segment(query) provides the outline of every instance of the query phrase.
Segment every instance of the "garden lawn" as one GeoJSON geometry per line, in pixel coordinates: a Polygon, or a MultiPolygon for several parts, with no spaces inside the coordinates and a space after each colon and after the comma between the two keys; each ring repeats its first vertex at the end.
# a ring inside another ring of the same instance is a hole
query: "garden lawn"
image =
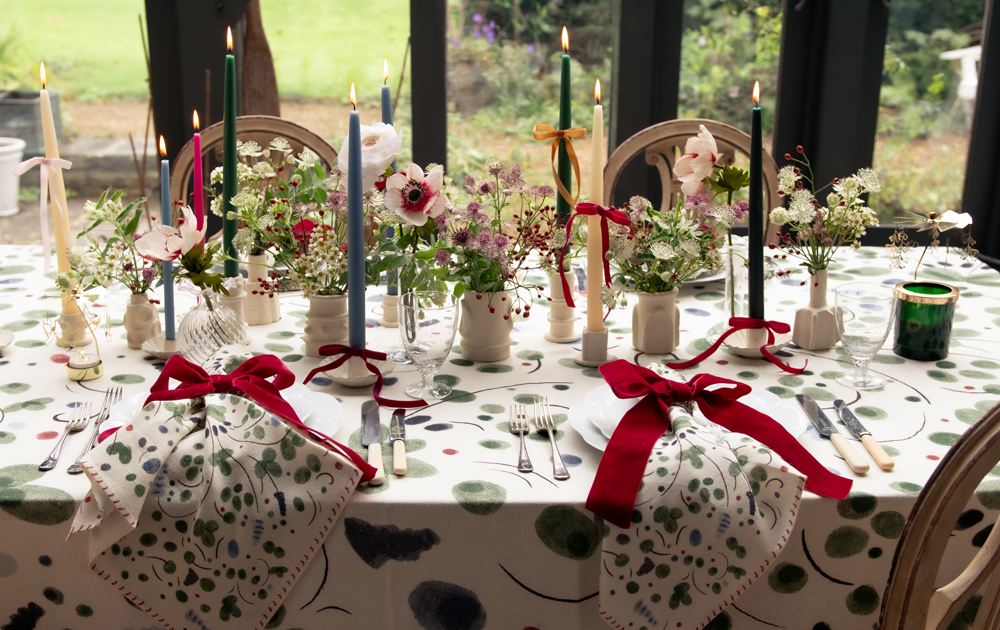
{"type": "MultiPolygon", "coordinates": [[[[405,0],[297,0],[293,2],[261,0],[263,20],[270,44],[282,97],[347,98],[351,81],[357,84],[359,100],[377,100],[382,82],[382,58],[390,59],[390,83],[395,90],[409,33],[409,2],[405,0]]],[[[79,99],[137,97],[147,94],[145,66],[137,15],[145,16],[143,0],[48,0],[44,2],[7,0],[3,4],[2,34],[13,25],[17,29],[31,68],[26,70],[25,83],[29,89],[37,89],[37,60],[46,61],[50,88],[79,99]]]]}

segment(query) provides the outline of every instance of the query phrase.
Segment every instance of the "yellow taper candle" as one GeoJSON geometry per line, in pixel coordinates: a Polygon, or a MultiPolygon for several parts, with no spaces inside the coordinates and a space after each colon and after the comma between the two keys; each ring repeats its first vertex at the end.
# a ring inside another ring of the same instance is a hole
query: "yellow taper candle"
{"type": "MultiPolygon", "coordinates": [[[[603,249],[601,229],[601,217],[595,215],[588,218],[587,263],[587,330],[600,333],[604,328],[603,316],[604,310],[600,297],[601,290],[604,282],[603,271],[603,249]]],[[[597,103],[594,109],[592,140],[592,152],[590,186],[590,202],[603,206],[603,175],[605,156],[603,137],[603,108],[600,102],[600,80],[595,83],[595,99],[597,103]]]]}
{"type": "MultiPolygon", "coordinates": [[[[55,206],[53,213],[53,223],[54,227],[58,270],[61,274],[70,270],[68,255],[70,225],[62,169],[55,168],[55,176],[53,201],[55,206]]],[[[43,131],[46,158],[60,158],[55,126],[49,94],[45,88],[46,80],[44,64],[41,64],[40,69],[42,88],[40,92],[40,107],[43,131]]],[[[67,292],[62,292],[62,305],[63,313],[70,314],[79,312],[76,303],[67,292]]]]}

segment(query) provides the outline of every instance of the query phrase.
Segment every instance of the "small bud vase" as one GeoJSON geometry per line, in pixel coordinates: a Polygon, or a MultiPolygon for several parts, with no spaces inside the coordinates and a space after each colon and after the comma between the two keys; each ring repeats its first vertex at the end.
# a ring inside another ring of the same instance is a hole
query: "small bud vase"
{"type": "Polygon", "coordinates": [[[349,340],[348,327],[348,300],[346,295],[334,296],[309,296],[309,307],[306,313],[305,334],[303,338],[306,355],[312,357],[320,357],[319,350],[322,346],[332,344],[348,344],[349,340]]]}
{"type": "Polygon", "coordinates": [[[140,294],[132,293],[124,317],[124,325],[126,333],[127,344],[130,349],[140,349],[145,341],[157,337],[162,331],[158,312],[154,304],[149,299],[145,293],[140,294]]]}
{"type": "Polygon", "coordinates": [[[278,321],[280,317],[279,301],[276,294],[268,288],[264,288],[262,281],[266,284],[270,285],[267,262],[267,254],[249,255],[248,276],[246,284],[247,293],[244,305],[244,313],[247,324],[251,326],[268,324],[278,321]]]}
{"type": "Polygon", "coordinates": [[[827,269],[813,270],[809,280],[810,301],[808,306],[798,309],[795,315],[792,340],[799,347],[808,350],[827,350],[833,348],[838,342],[837,324],[834,308],[827,303],[827,269]]]}
{"type": "Polygon", "coordinates": [[[678,347],[680,338],[679,329],[680,313],[675,301],[680,289],[676,288],[670,291],[658,293],[637,292],[638,303],[633,310],[632,327],[632,343],[637,350],[650,354],[668,354],[678,347]]]}
{"type": "Polygon", "coordinates": [[[483,362],[494,362],[504,360],[510,356],[510,333],[513,328],[513,322],[511,310],[511,302],[505,291],[491,294],[482,293],[482,298],[477,299],[477,293],[468,289],[463,293],[459,331],[462,356],[468,360],[483,362]],[[494,307],[494,312],[490,312],[490,306],[494,307]],[[505,314],[510,316],[505,319],[505,314]]]}
{"type": "Polygon", "coordinates": [[[245,346],[250,343],[245,322],[230,308],[221,304],[217,295],[210,290],[202,291],[200,303],[183,317],[177,332],[177,346],[182,355],[191,362],[202,365],[220,348],[230,342],[245,346]]]}

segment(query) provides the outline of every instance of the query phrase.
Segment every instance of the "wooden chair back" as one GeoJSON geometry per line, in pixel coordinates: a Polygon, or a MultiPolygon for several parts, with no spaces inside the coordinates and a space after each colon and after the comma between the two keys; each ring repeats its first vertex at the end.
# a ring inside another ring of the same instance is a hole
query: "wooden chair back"
{"type": "MultiPolygon", "coordinates": [[[[328,174],[337,158],[337,152],[331,144],[314,132],[296,123],[278,117],[259,115],[237,117],[237,137],[241,142],[253,141],[266,148],[275,137],[282,137],[289,141],[294,156],[307,147],[318,155],[328,174]]],[[[170,195],[172,200],[187,199],[187,192],[190,188],[193,175],[194,153],[193,140],[189,140],[181,150],[175,159],[171,171],[170,195]]],[[[222,164],[223,123],[221,121],[206,128],[201,134],[202,150],[204,154],[210,157],[209,163],[222,164]]],[[[205,183],[209,182],[210,172],[203,173],[205,183]]],[[[293,169],[286,169],[286,173],[290,174],[293,169]]]]}
{"type": "MultiPolygon", "coordinates": [[[[748,134],[728,124],[706,119],[693,118],[667,121],[653,125],[637,133],[618,146],[609,158],[604,173],[604,206],[610,206],[619,180],[625,166],[642,153],[646,163],[656,167],[661,180],[663,193],[659,208],[671,207],[681,194],[681,182],[673,176],[673,168],[676,161],[683,153],[687,139],[700,133],[700,125],[704,125],[714,137],[721,155],[717,163],[724,165],[734,164],[737,151],[749,157],[751,140],[748,134]]],[[[772,157],[765,151],[762,165],[764,189],[764,210],[766,215],[773,208],[783,204],[783,199],[778,193],[777,165],[772,157]]],[[[768,222],[765,226],[765,243],[776,242],[775,231],[768,222]]]]}
{"type": "Polygon", "coordinates": [[[989,579],[974,625],[974,630],[994,629],[1000,627],[1000,571],[995,570],[1000,560],[1000,518],[974,560],[950,584],[934,589],[935,580],[954,526],[983,478],[1000,460],[1000,405],[996,405],[956,441],[922,491],[906,523],[896,551],[888,585],[883,597],[879,629],[885,630],[937,630],[946,628],[968,600],[989,579]]]}

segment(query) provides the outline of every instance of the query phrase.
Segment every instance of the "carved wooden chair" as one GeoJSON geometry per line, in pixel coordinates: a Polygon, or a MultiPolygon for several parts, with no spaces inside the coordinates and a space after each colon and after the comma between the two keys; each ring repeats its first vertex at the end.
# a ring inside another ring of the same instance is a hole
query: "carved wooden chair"
{"type": "MultiPolygon", "coordinates": [[[[719,161],[723,165],[734,164],[736,152],[749,156],[751,136],[731,125],[706,119],[691,118],[667,121],[653,125],[635,134],[619,146],[609,157],[604,173],[604,206],[611,205],[622,170],[636,157],[643,155],[646,163],[656,167],[662,182],[663,197],[658,207],[663,208],[672,206],[681,194],[681,182],[673,176],[673,168],[676,161],[683,153],[687,139],[698,134],[703,124],[715,138],[721,155],[719,161]]],[[[765,150],[763,159],[764,207],[765,213],[784,203],[778,192],[777,164],[765,150]]],[[[765,243],[776,241],[775,230],[768,222],[765,226],[765,243]]]]}
{"type": "MultiPolygon", "coordinates": [[[[255,115],[237,117],[237,136],[240,141],[253,141],[266,148],[275,137],[282,137],[288,140],[295,156],[307,147],[318,155],[328,174],[337,158],[337,151],[331,144],[314,132],[294,122],[272,116],[255,115]]],[[[193,140],[188,140],[175,159],[171,171],[170,199],[187,199],[193,176],[194,153],[193,140]]],[[[223,122],[218,122],[206,128],[201,134],[202,150],[204,155],[210,156],[209,163],[222,164],[223,122]]],[[[209,181],[210,169],[203,174],[205,184],[209,181]]],[[[286,169],[284,175],[289,175],[293,169],[286,169]]],[[[208,205],[207,200],[205,206],[207,213],[208,205]]]]}
{"type": "Polygon", "coordinates": [[[960,437],[942,461],[922,491],[906,523],[895,554],[888,585],[883,597],[879,628],[883,630],[934,630],[946,628],[970,597],[988,581],[973,628],[979,630],[1000,628],[1000,571],[995,570],[1000,560],[1000,519],[975,558],[955,580],[940,588],[934,589],[935,580],[953,528],[982,479],[1000,460],[1000,405],[996,405],[960,437]]]}

